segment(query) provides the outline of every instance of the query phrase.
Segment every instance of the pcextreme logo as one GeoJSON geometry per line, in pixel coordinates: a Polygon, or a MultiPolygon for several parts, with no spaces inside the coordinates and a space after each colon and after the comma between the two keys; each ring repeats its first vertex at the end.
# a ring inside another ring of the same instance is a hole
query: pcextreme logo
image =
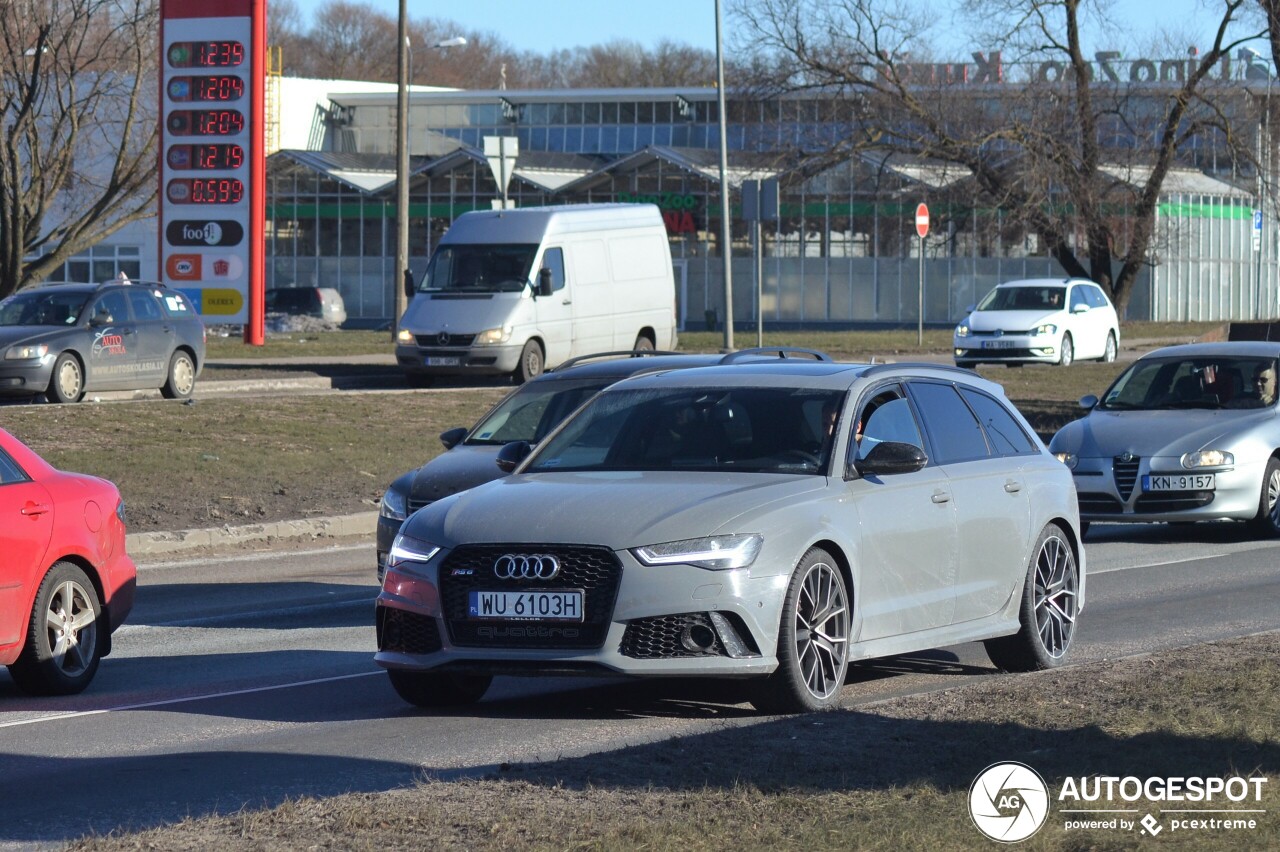
{"type": "MultiPolygon", "coordinates": [[[[1154,838],[1169,830],[1167,836],[1191,832],[1199,836],[1256,830],[1267,811],[1259,806],[1269,778],[1257,776],[1197,777],[1086,776],[1064,778],[1057,792],[1057,808],[1064,831],[1116,831],[1154,838]]],[[[988,838],[1003,843],[1016,843],[1033,836],[1048,820],[1052,794],[1039,772],[1020,762],[1000,762],[987,767],[975,779],[969,790],[968,807],[975,826],[988,838]]]]}

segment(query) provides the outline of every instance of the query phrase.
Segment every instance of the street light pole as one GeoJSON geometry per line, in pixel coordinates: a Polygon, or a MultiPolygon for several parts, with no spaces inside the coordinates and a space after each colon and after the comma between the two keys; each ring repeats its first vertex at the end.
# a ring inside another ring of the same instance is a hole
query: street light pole
{"type": "Polygon", "coordinates": [[[717,92],[719,127],[719,176],[721,203],[721,248],[723,267],[723,285],[725,309],[724,328],[724,349],[731,352],[734,348],[732,281],[731,209],[727,171],[727,125],[724,64],[722,42],[722,20],[720,0],[715,0],[716,34],[717,92]]]}
{"type": "MultiPolygon", "coordinates": [[[[406,309],[408,297],[406,289],[411,280],[409,264],[409,168],[408,101],[409,80],[412,70],[412,53],[407,32],[407,0],[399,0],[397,129],[396,134],[396,225],[397,239],[394,284],[394,313],[390,329],[393,342],[397,339],[399,323],[406,309]]],[[[466,38],[452,37],[429,46],[440,49],[466,45],[466,38]]]]}

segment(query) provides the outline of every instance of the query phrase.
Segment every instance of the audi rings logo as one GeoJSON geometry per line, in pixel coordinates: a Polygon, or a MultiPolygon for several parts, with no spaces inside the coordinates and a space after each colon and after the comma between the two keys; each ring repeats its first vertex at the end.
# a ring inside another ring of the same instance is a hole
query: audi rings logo
{"type": "Polygon", "coordinates": [[[1015,762],[1002,762],[988,767],[974,780],[969,792],[969,811],[976,827],[990,839],[1005,843],[1015,843],[1026,839],[1036,833],[1047,820],[1049,809],[1049,791],[1042,777],[1031,767],[1015,762]]]}
{"type": "Polygon", "coordinates": [[[531,579],[550,580],[560,573],[560,562],[555,556],[546,554],[516,555],[506,554],[499,557],[494,564],[494,573],[500,579],[531,579]]]}

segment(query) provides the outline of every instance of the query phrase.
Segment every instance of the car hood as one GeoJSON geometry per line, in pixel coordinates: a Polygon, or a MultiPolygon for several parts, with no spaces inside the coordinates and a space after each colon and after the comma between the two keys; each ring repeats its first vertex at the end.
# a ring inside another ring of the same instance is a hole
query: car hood
{"type": "Polygon", "coordinates": [[[1275,417],[1273,410],[1215,410],[1191,409],[1180,411],[1093,411],[1086,417],[1064,426],[1053,438],[1050,449],[1054,452],[1070,452],[1082,457],[1113,457],[1127,451],[1141,457],[1178,455],[1203,449],[1219,449],[1230,450],[1231,446],[1217,446],[1222,440],[1234,438],[1253,426],[1259,426],[1275,417]]]}
{"type": "Polygon", "coordinates": [[[827,480],[823,476],[738,473],[706,473],[695,476],[677,472],[560,472],[512,475],[486,484],[433,505],[415,514],[402,530],[407,535],[447,547],[470,543],[558,542],[603,545],[616,550],[719,533],[758,532],[760,516],[776,504],[791,505],[804,494],[824,488],[827,480]],[[737,529],[739,522],[753,528],[737,529]]]}
{"type": "Polygon", "coordinates": [[[459,335],[471,335],[518,321],[517,316],[530,308],[532,300],[523,293],[421,293],[414,296],[401,322],[401,326],[416,334],[438,334],[442,332],[459,335]]]}
{"type": "MultiPolygon", "coordinates": [[[[68,328],[59,326],[9,326],[0,328],[0,350],[19,343],[36,343],[48,341],[64,333],[68,328]]],[[[4,352],[0,351],[0,357],[4,352]]]]}
{"type": "Polygon", "coordinates": [[[451,495],[505,475],[496,465],[495,461],[500,445],[483,445],[475,446],[460,444],[443,453],[413,472],[409,489],[409,498],[415,502],[434,502],[451,495]]]}
{"type": "Polygon", "coordinates": [[[1062,311],[1024,310],[1022,311],[975,311],[970,314],[969,323],[971,331],[988,332],[999,330],[1008,331],[1026,331],[1048,322],[1061,324],[1065,318],[1062,311]]]}

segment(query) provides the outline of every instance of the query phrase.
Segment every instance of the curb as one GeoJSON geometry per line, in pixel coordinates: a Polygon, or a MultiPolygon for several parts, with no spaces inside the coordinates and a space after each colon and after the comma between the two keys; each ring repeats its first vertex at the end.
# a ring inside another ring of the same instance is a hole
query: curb
{"type": "Polygon", "coordinates": [[[128,534],[126,538],[126,550],[132,557],[174,554],[197,549],[289,538],[337,538],[363,536],[372,540],[376,527],[378,512],[372,511],[348,515],[283,521],[237,526],[128,534]]]}

